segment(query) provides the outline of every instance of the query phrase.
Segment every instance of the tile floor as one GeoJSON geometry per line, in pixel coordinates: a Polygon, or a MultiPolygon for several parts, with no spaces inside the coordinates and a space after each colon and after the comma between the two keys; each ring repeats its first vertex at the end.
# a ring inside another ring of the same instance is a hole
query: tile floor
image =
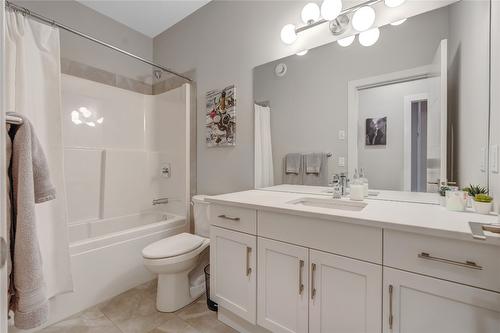
{"type": "Polygon", "coordinates": [[[217,333],[231,333],[236,331],[217,320],[217,314],[207,309],[205,296],[175,313],[162,313],[157,311],[155,307],[156,289],[156,280],[123,293],[110,300],[104,302],[45,329],[39,333],[217,333]]]}

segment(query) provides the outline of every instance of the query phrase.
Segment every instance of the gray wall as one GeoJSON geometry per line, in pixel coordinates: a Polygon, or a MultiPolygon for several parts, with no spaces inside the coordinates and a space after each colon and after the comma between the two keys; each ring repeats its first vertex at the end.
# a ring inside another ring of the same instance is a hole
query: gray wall
{"type": "MultiPolygon", "coordinates": [[[[73,0],[57,1],[27,1],[13,0],[12,2],[27,8],[76,29],[135,54],[149,59],[153,59],[153,39],[103,15],[73,0]]],[[[61,31],[61,57],[66,58],[101,69],[126,76],[130,78],[143,80],[147,79],[151,80],[151,67],[142,63],[80,37],[65,31],[61,31]]]]}
{"type": "MultiPolygon", "coordinates": [[[[330,174],[347,171],[347,85],[349,81],[427,65],[431,63],[440,40],[448,37],[448,8],[444,8],[413,17],[400,26],[386,26],[381,29],[381,37],[373,47],[362,47],[356,40],[350,47],[342,48],[335,42],[311,50],[304,56],[300,57],[295,55],[271,62],[258,67],[254,71],[254,95],[256,101],[270,101],[273,145],[273,157],[275,169],[275,183],[281,183],[282,178],[281,174],[283,157],[288,153],[314,151],[332,152],[334,156],[330,165],[330,174]],[[285,63],[289,69],[284,77],[274,76],[274,68],[280,62],[285,63]],[[346,139],[342,141],[338,139],[338,132],[342,129],[346,131],[346,139]],[[345,157],[346,167],[338,167],[339,156],[345,157]]],[[[371,166],[363,165],[370,170],[371,166]]]]}
{"type": "Polygon", "coordinates": [[[477,184],[487,185],[487,173],[480,170],[482,156],[481,149],[487,149],[488,141],[489,93],[489,50],[487,46],[489,42],[489,1],[462,1],[450,6],[450,36],[448,46],[449,64],[449,95],[448,102],[450,115],[448,121],[452,123],[454,130],[454,171],[453,180],[457,180],[460,185],[477,184]],[[467,20],[468,24],[464,24],[467,20]]]}

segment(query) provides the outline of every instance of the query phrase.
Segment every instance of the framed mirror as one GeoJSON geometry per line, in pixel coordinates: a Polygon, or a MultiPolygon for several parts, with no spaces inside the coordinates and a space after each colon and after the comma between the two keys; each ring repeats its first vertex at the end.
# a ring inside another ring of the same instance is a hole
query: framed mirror
{"type": "MultiPolygon", "coordinates": [[[[271,163],[256,157],[256,172],[272,164],[273,185],[294,185],[327,187],[335,176],[343,173],[351,179],[362,170],[369,182],[369,189],[386,191],[436,193],[442,184],[458,184],[464,186],[470,183],[488,186],[489,68],[490,1],[455,1],[440,8],[380,27],[378,38],[368,44],[357,35],[258,66],[254,70],[254,100],[257,108],[265,108],[269,113],[269,142],[273,152],[266,154],[271,163]],[[290,181],[286,171],[287,156],[298,153],[304,159],[313,152],[325,160],[321,182],[309,182],[304,178],[290,181]]],[[[256,112],[256,148],[262,135],[262,127],[257,125],[260,112],[256,112]]]]}

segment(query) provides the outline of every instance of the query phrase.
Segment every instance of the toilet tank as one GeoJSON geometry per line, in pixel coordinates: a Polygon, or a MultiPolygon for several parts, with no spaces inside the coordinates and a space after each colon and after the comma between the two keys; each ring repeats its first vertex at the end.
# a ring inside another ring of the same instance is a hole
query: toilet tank
{"type": "Polygon", "coordinates": [[[194,224],[194,231],[197,235],[208,238],[209,236],[209,203],[205,201],[206,195],[196,195],[192,197],[193,208],[194,224]]]}

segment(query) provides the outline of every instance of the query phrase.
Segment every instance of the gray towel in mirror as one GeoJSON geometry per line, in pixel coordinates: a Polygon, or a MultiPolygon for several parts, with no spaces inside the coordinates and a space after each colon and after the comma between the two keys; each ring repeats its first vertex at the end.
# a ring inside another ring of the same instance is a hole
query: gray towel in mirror
{"type": "Polygon", "coordinates": [[[327,154],[321,153],[309,153],[304,155],[305,169],[305,174],[319,174],[321,169],[322,161],[322,157],[326,155],[327,154]]]}
{"type": "Polygon", "coordinates": [[[299,175],[301,171],[301,154],[299,153],[291,153],[286,155],[285,160],[285,173],[288,174],[294,174],[299,175]]]}

